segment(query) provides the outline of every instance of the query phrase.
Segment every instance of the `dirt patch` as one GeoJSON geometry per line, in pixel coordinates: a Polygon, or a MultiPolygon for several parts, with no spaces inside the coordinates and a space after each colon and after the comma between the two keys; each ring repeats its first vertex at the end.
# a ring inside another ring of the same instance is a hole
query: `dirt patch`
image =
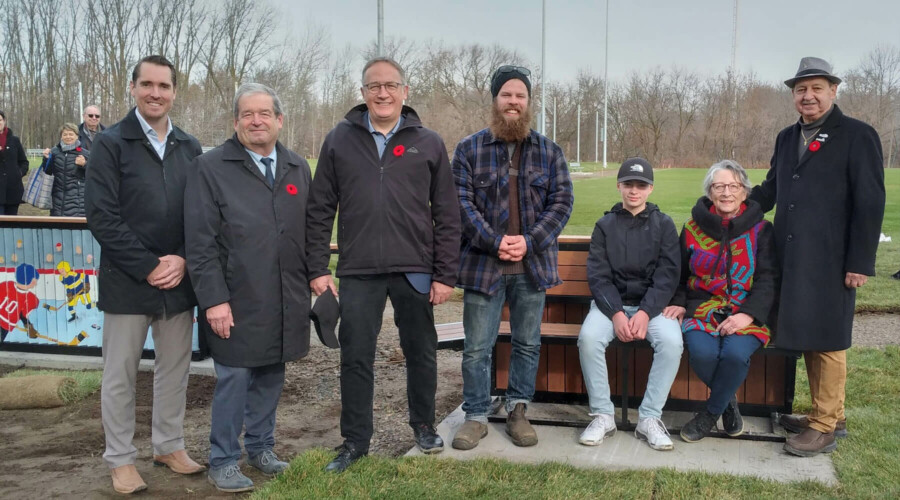
{"type": "MultiPolygon", "coordinates": [[[[0,456],[4,465],[0,469],[0,498],[115,498],[108,471],[102,460],[105,443],[101,419],[99,392],[82,401],[63,408],[0,412],[0,456]]],[[[280,457],[288,459],[312,447],[334,448],[342,442],[340,431],[339,351],[327,349],[314,340],[309,355],[301,361],[287,364],[286,381],[277,414],[276,451],[280,457]]],[[[398,457],[414,446],[412,430],[408,426],[405,367],[390,304],[386,310],[376,352],[375,431],[371,446],[371,453],[398,457]]],[[[150,442],[152,410],[152,373],[140,372],[137,380],[135,445],[138,449],[137,468],[149,487],[143,498],[234,498],[220,493],[207,483],[204,474],[185,477],[152,465],[152,448],[150,442]]],[[[187,451],[199,462],[205,463],[209,452],[208,438],[211,402],[215,381],[212,377],[190,376],[184,430],[187,451]]],[[[437,420],[441,420],[461,403],[461,353],[453,350],[438,351],[437,420]]],[[[435,312],[436,323],[461,321],[462,303],[458,300],[436,307],[435,312]]],[[[266,481],[266,477],[246,465],[242,470],[258,485],[266,481]]],[[[0,365],[0,375],[13,371],[17,367],[0,365]]]]}
{"type": "MultiPolygon", "coordinates": [[[[115,498],[102,456],[105,444],[100,415],[99,392],[76,404],[56,409],[0,412],[0,498],[115,498]]],[[[285,386],[279,407],[276,452],[288,459],[312,447],[335,447],[341,443],[339,427],[340,404],[339,373],[339,351],[326,349],[314,340],[309,356],[288,366],[285,386]]],[[[407,424],[406,375],[389,305],[386,310],[376,356],[375,433],[371,447],[372,454],[399,456],[414,446],[412,432],[407,424]]],[[[141,372],[138,376],[135,444],[139,450],[137,466],[150,488],[142,498],[233,498],[218,492],[206,482],[205,475],[185,477],[153,465],[150,441],[152,374],[141,372]]],[[[189,383],[184,429],[187,450],[195,459],[204,463],[209,453],[208,437],[211,399],[215,383],[214,378],[191,376],[189,383]]],[[[462,402],[461,353],[453,350],[438,351],[437,419],[441,420],[462,402]]],[[[857,316],[854,327],[854,346],[879,346],[900,343],[900,314],[862,314],[857,316]]],[[[456,300],[435,309],[436,323],[462,321],[462,302],[456,300]]],[[[267,479],[253,469],[245,466],[242,470],[259,485],[267,479]]],[[[0,365],[0,375],[16,368],[0,365]]]]}

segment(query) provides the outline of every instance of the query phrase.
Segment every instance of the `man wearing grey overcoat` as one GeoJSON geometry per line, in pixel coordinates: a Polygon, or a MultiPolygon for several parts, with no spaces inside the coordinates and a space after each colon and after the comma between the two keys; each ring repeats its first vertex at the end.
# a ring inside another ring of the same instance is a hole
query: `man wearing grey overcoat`
{"type": "Polygon", "coordinates": [[[234,136],[218,147],[199,157],[187,183],[192,196],[185,199],[185,221],[187,264],[201,310],[200,316],[209,322],[208,343],[218,378],[213,399],[208,480],[222,491],[235,492],[252,490],[253,482],[241,473],[238,463],[242,455],[239,440],[243,425],[248,464],[272,476],[288,467],[273,453],[276,409],[284,381],[285,362],[301,358],[308,353],[310,299],[305,252],[306,203],[311,176],[307,161],[277,141],[284,120],[280,99],[270,87],[253,83],[240,86],[234,98],[234,136]]]}

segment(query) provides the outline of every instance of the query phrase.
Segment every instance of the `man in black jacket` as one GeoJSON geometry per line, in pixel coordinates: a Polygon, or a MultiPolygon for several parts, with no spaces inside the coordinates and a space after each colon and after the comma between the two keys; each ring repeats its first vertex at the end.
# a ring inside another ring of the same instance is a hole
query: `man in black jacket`
{"type": "Polygon", "coordinates": [[[245,425],[244,444],[248,457],[247,463],[268,475],[277,475],[289,466],[273,452],[276,407],[284,384],[285,362],[305,357],[309,346],[310,289],[306,273],[305,237],[306,205],[311,173],[306,161],[277,141],[284,119],[281,102],[274,90],[258,83],[247,83],[237,89],[234,99],[234,137],[198,158],[188,177],[185,224],[188,267],[202,313],[210,323],[209,346],[217,374],[210,437],[209,480],[221,491],[234,492],[253,490],[253,482],[241,473],[238,463],[241,457],[240,436],[245,425]]]}
{"type": "Polygon", "coordinates": [[[307,224],[307,250],[310,285],[314,293],[337,292],[329,270],[329,247],[335,213],[339,210],[338,233],[340,292],[341,395],[342,399],[341,430],[345,440],[337,457],[326,468],[339,472],[367,453],[373,429],[374,356],[386,299],[390,295],[407,369],[407,388],[410,416],[417,446],[426,453],[441,452],[444,443],[434,430],[434,400],[437,380],[436,353],[437,340],[432,307],[449,299],[457,278],[460,232],[459,210],[446,149],[439,135],[423,126],[414,110],[402,104],[409,93],[401,66],[390,58],[375,58],[364,65],[361,92],[366,104],[357,106],[325,137],[310,194],[307,224]]]}
{"type": "Polygon", "coordinates": [[[106,128],[100,122],[101,116],[99,106],[95,105],[91,105],[84,108],[83,117],[83,121],[78,127],[78,135],[80,143],[84,149],[90,150],[97,135],[106,128]]]}
{"type": "Polygon", "coordinates": [[[198,140],[172,125],[168,115],[175,97],[176,77],[173,64],[162,56],[147,56],[134,67],[130,88],[137,107],[96,139],[86,176],[85,207],[89,228],[102,249],[99,270],[99,308],[104,311],[103,346],[104,368],[101,399],[102,418],[106,439],[105,461],[111,469],[114,490],[128,494],[147,488],[134,465],[138,450],[132,444],[135,427],[135,380],[148,329],[152,327],[155,355],[152,443],[155,463],[164,464],[177,473],[192,474],[206,469],[190,459],[184,449],[183,422],[192,340],[193,311],[196,301],[189,279],[185,275],[183,205],[187,167],[202,152],[198,140]]]}
{"type": "Polygon", "coordinates": [[[623,200],[598,220],[593,231],[587,264],[588,280],[593,300],[578,337],[579,355],[590,404],[590,415],[596,417],[580,436],[579,443],[590,446],[598,445],[616,430],[606,362],[606,348],[615,337],[624,342],[647,339],[655,351],[635,433],[654,450],[673,450],[673,444],[661,420],[662,410],[678,370],[683,349],[681,328],[677,320],[663,316],[662,312],[672,298],[678,285],[681,259],[678,234],[672,219],[647,200],[653,189],[653,172],[650,163],[642,158],[630,158],[621,163],[616,184],[623,200]]]}
{"type": "Polygon", "coordinates": [[[784,81],[792,90],[794,105],[800,116],[798,122],[782,130],[777,136],[770,169],[764,182],[754,188],[750,196],[766,211],[778,205],[774,221],[776,253],[782,273],[776,343],[779,348],[803,351],[808,375],[813,411],[808,415],[783,415],[780,421],[785,428],[800,433],[786,440],[785,451],[800,456],[810,456],[837,449],[835,438],[847,433],[844,405],[846,374],[846,351],[851,345],[856,292],[875,272],[875,261],[885,204],[883,157],[880,138],[870,125],[845,115],[834,102],[841,79],[834,75],[828,61],[815,57],[804,57],[794,77],[784,81]]]}

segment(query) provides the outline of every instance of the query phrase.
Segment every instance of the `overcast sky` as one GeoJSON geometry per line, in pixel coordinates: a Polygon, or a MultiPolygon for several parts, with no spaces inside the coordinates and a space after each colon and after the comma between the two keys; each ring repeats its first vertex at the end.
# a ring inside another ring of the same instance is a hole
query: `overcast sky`
{"type": "MultiPolygon", "coordinates": [[[[880,44],[900,47],[900,0],[817,0],[809,3],[786,0],[740,0],[738,18],[737,68],[743,72],[752,70],[764,81],[780,81],[794,75],[801,57],[813,54],[831,61],[838,75],[857,64],[865,54],[880,44]]],[[[733,0],[611,0],[609,8],[609,78],[619,81],[632,72],[658,66],[668,68],[675,65],[709,75],[726,71],[731,60],[733,0]]],[[[416,42],[439,41],[455,45],[464,43],[499,44],[518,50],[537,66],[541,59],[541,0],[384,0],[385,36],[401,36],[416,42]]],[[[572,80],[580,68],[603,75],[606,0],[547,0],[547,66],[550,80],[572,80]]],[[[295,31],[311,23],[326,28],[336,49],[349,43],[359,48],[377,38],[377,0],[271,0],[289,29],[295,31]]]]}

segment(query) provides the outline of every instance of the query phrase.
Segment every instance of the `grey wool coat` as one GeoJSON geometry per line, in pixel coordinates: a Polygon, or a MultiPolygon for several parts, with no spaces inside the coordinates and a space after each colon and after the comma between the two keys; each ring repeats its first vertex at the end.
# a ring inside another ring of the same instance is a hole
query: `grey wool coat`
{"type": "Polygon", "coordinates": [[[216,148],[197,158],[188,178],[185,199],[185,222],[187,265],[201,310],[200,317],[205,320],[205,309],[229,301],[235,323],[229,339],[221,339],[208,328],[207,339],[212,358],[226,366],[257,367],[299,359],[308,353],[310,297],[305,250],[306,205],[311,177],[309,165],[303,158],[278,143],[274,188],[270,188],[257,166],[235,136],[216,148]]]}
{"type": "Polygon", "coordinates": [[[803,351],[839,351],[850,347],[856,292],[844,286],[845,274],[851,272],[872,276],[875,272],[875,260],[885,205],[885,193],[882,148],[877,132],[867,123],[845,116],[835,104],[834,109],[816,135],[815,145],[798,158],[799,124],[787,127],[778,134],[769,172],[764,182],[754,188],[750,196],[767,211],[778,205],[774,221],[776,253],[782,274],[778,312],[776,345],[781,348],[803,351]]]}

